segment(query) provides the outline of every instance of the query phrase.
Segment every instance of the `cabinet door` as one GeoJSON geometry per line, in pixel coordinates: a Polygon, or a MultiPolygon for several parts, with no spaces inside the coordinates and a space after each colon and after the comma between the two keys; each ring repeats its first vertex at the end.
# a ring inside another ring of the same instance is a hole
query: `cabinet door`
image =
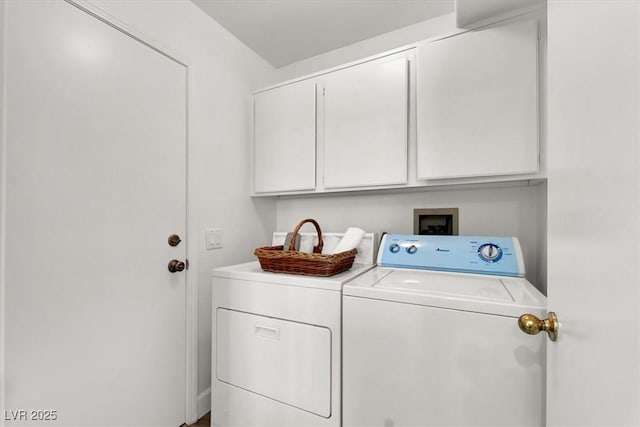
{"type": "Polygon", "coordinates": [[[316,86],[314,81],[307,80],[258,93],[254,97],[254,193],[262,193],[310,190],[315,189],[316,97],[316,86]]]}
{"type": "Polygon", "coordinates": [[[534,20],[465,33],[445,39],[419,44],[417,110],[418,118],[417,179],[427,179],[531,173],[538,171],[538,96],[537,53],[538,25],[534,20]]]}
{"type": "Polygon", "coordinates": [[[327,75],[325,81],[324,105],[324,188],[335,188],[402,184],[407,182],[408,64],[406,54],[384,58],[345,69],[327,75]]]}

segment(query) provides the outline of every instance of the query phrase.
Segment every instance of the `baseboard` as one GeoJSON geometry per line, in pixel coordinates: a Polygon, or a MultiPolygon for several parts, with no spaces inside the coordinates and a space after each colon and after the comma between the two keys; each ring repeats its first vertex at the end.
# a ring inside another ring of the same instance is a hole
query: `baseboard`
{"type": "Polygon", "coordinates": [[[199,394],[197,400],[197,415],[199,419],[208,413],[211,409],[211,388],[209,388],[199,394]]]}

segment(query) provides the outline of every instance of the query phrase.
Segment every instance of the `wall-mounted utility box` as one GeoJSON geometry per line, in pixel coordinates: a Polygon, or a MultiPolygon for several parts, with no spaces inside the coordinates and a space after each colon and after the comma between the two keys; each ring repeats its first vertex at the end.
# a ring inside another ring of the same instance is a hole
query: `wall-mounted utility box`
{"type": "Polygon", "coordinates": [[[458,208],[434,208],[432,209],[414,209],[414,229],[413,234],[422,235],[458,235],[458,208]]]}

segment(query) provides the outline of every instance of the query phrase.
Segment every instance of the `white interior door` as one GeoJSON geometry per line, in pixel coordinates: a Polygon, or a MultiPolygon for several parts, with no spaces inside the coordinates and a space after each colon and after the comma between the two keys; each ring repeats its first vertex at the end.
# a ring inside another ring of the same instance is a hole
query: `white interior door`
{"type": "Polygon", "coordinates": [[[561,324],[558,341],[547,346],[547,423],[551,426],[640,426],[640,326],[639,322],[640,280],[639,246],[640,236],[640,37],[640,1],[559,1],[551,0],[548,5],[548,256],[548,308],[557,313],[561,324]]]}
{"type": "Polygon", "coordinates": [[[80,425],[177,426],[185,422],[185,271],[171,274],[166,266],[171,259],[186,260],[186,241],[171,248],[166,239],[174,232],[186,240],[186,194],[187,67],[71,4],[61,1],[9,1],[7,7],[6,193],[5,314],[5,410],[27,410],[26,417],[5,416],[6,425],[80,425]],[[47,415],[29,410],[56,411],[47,415]]]}

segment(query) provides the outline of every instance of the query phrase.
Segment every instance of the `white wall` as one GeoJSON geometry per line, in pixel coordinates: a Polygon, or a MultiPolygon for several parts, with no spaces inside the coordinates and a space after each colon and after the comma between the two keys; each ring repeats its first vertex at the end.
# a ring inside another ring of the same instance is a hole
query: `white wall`
{"type": "Polygon", "coordinates": [[[197,163],[191,166],[195,172],[195,178],[191,183],[197,190],[197,196],[191,205],[198,219],[191,227],[195,228],[198,237],[197,270],[189,273],[197,274],[199,295],[198,392],[202,394],[199,404],[201,413],[207,410],[211,399],[206,393],[210,386],[211,366],[211,287],[210,272],[212,267],[251,260],[254,248],[264,244],[275,228],[275,201],[268,199],[250,199],[249,172],[248,168],[251,113],[251,91],[269,81],[274,69],[189,1],[169,0],[159,2],[122,0],[91,2],[151,43],[169,51],[187,63],[190,68],[190,149],[197,163]],[[221,227],[224,231],[225,248],[212,251],[204,251],[204,230],[208,227],[221,227]]]}
{"type": "MultiPolygon", "coordinates": [[[[546,293],[546,184],[539,186],[485,187],[481,189],[417,191],[413,192],[349,193],[338,195],[295,197],[281,197],[277,204],[277,223],[279,231],[291,230],[299,220],[308,216],[318,219],[324,231],[341,231],[352,224],[374,232],[386,231],[397,233],[412,232],[413,223],[412,212],[414,208],[460,207],[460,234],[469,234],[515,236],[519,238],[523,247],[528,279],[542,291],[546,293]]],[[[455,26],[455,14],[449,14],[388,33],[333,51],[300,61],[277,70],[276,81],[286,81],[422,40],[458,31],[455,26]]],[[[534,11],[519,19],[539,18],[543,32],[540,50],[541,134],[541,149],[543,160],[545,153],[545,95],[546,80],[544,71],[546,66],[545,10],[534,11]]]]}
{"type": "Polygon", "coordinates": [[[387,33],[300,61],[278,69],[275,83],[295,78],[366,57],[432,37],[448,33],[455,30],[455,14],[451,13],[429,20],[421,22],[387,33]]]}
{"type": "MultiPolygon", "coordinates": [[[[5,339],[5,329],[6,325],[5,318],[5,261],[6,247],[6,192],[5,188],[6,176],[6,145],[4,142],[6,138],[6,79],[5,48],[6,10],[6,6],[0,3],[0,344],[4,347],[5,339]]],[[[4,410],[6,397],[5,392],[4,379],[6,378],[5,371],[5,348],[0,348],[0,408],[4,410]]],[[[0,421],[1,427],[4,421],[0,421]]]]}
{"type": "Polygon", "coordinates": [[[533,283],[541,287],[544,282],[537,274],[539,234],[538,199],[541,186],[501,187],[431,191],[413,191],[398,193],[384,193],[348,194],[318,197],[282,198],[278,200],[278,214],[277,223],[278,229],[283,231],[292,230],[301,219],[310,217],[316,219],[324,231],[343,231],[350,226],[358,226],[369,232],[387,232],[405,234],[413,234],[413,208],[442,208],[455,207],[459,208],[459,234],[478,235],[516,236],[520,239],[524,254],[527,271],[527,278],[533,283]]]}
{"type": "Polygon", "coordinates": [[[481,1],[473,0],[456,0],[456,4],[457,25],[463,28],[475,25],[479,22],[494,19],[499,16],[514,10],[535,6],[546,0],[485,0],[481,1]]]}

